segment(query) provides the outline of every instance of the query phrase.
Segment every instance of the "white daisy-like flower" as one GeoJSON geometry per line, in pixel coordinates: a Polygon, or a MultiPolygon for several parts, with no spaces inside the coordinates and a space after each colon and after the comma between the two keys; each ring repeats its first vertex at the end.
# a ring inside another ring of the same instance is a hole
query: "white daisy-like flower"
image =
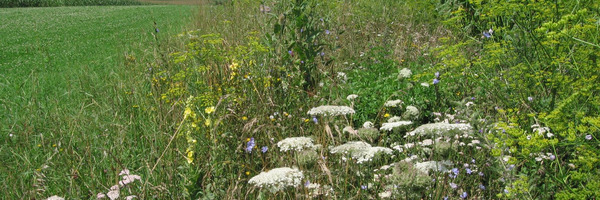
{"type": "Polygon", "coordinates": [[[321,106],[313,108],[308,111],[308,115],[315,116],[315,115],[330,116],[335,116],[353,114],[355,113],[354,109],[351,108],[347,106],[339,106],[323,105],[325,106],[321,106]]]}
{"type": "Polygon", "coordinates": [[[428,83],[424,82],[420,84],[422,85],[421,86],[425,87],[429,87],[430,85],[428,83]]]}
{"type": "Polygon", "coordinates": [[[249,183],[256,186],[260,188],[267,188],[270,192],[275,193],[284,189],[287,187],[296,187],[300,185],[302,180],[304,177],[302,171],[295,169],[287,167],[283,167],[281,168],[276,168],[271,170],[267,172],[263,172],[251,178],[248,182],[249,183]]]}
{"type": "Polygon", "coordinates": [[[346,99],[349,101],[352,101],[354,100],[359,96],[355,94],[351,94],[349,95],[348,95],[346,99]]]}
{"type": "Polygon", "coordinates": [[[374,124],[372,122],[368,121],[367,121],[363,123],[363,128],[373,128],[374,126],[374,124]]]}
{"type": "Polygon", "coordinates": [[[399,107],[402,103],[403,105],[403,101],[401,100],[389,100],[391,101],[386,101],[384,104],[385,107],[399,107]]]}
{"type": "Polygon", "coordinates": [[[412,75],[412,71],[411,70],[407,68],[403,68],[402,71],[401,69],[398,75],[398,78],[401,79],[408,78],[412,75]]]}
{"type": "Polygon", "coordinates": [[[413,123],[410,121],[397,121],[399,122],[383,123],[380,129],[381,130],[390,131],[397,127],[408,126],[406,125],[410,125],[413,123]]]}
{"type": "Polygon", "coordinates": [[[413,143],[406,143],[404,146],[404,148],[408,149],[413,147],[416,145],[413,143]]]}
{"type": "Polygon", "coordinates": [[[439,123],[435,123],[425,124],[418,127],[414,130],[410,132],[408,132],[406,136],[424,135],[429,134],[436,135],[440,135],[446,132],[453,130],[458,130],[464,132],[470,131],[472,129],[471,125],[467,124],[452,124],[441,122],[439,123]]]}
{"type": "Polygon", "coordinates": [[[315,147],[315,146],[312,139],[307,137],[290,137],[278,142],[277,145],[280,149],[280,151],[284,152],[291,151],[301,151],[305,149],[311,149],[315,147]]]}

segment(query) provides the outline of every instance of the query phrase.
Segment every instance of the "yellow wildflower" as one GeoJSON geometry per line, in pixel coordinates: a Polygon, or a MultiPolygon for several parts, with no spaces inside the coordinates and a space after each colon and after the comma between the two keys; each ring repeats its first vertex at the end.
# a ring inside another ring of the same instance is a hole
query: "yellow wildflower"
{"type": "Polygon", "coordinates": [[[211,120],[209,117],[207,120],[206,118],[205,125],[206,126],[208,126],[206,127],[210,126],[211,122],[211,120]]]}
{"type": "Polygon", "coordinates": [[[216,107],[213,106],[205,108],[205,112],[206,114],[210,114],[214,112],[215,110],[215,108],[216,107]]]}
{"type": "Polygon", "coordinates": [[[387,118],[391,116],[389,115],[391,114],[387,113],[384,115],[384,118],[387,118]]]}
{"type": "Polygon", "coordinates": [[[190,164],[194,161],[193,160],[194,151],[188,151],[186,157],[186,161],[187,159],[188,164],[190,164]]]}
{"type": "Polygon", "coordinates": [[[245,116],[243,116],[242,119],[244,121],[248,120],[249,119],[245,116]]]}

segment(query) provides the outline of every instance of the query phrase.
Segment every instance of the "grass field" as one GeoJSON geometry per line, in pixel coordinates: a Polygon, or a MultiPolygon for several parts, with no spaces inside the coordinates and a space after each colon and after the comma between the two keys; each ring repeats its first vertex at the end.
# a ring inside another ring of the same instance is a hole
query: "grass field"
{"type": "Polygon", "coordinates": [[[117,164],[113,159],[137,160],[139,166],[145,152],[152,150],[150,146],[134,142],[145,133],[158,131],[152,120],[146,117],[134,117],[141,109],[139,100],[148,94],[142,70],[148,70],[151,66],[144,64],[155,58],[160,44],[167,44],[174,34],[185,30],[197,8],[190,6],[162,6],[59,7],[55,8],[18,8],[0,9],[0,133],[0,159],[3,163],[0,168],[2,181],[0,188],[5,198],[42,198],[58,193],[73,197],[83,197],[93,190],[104,190],[97,185],[87,185],[93,182],[80,180],[93,179],[103,180],[108,184],[114,178],[112,169],[117,164]],[[138,153],[125,155],[113,148],[123,145],[134,145],[143,145],[138,153]],[[48,179],[43,184],[35,177],[46,170],[48,179]],[[105,161],[113,164],[102,165],[105,161]],[[88,166],[102,166],[102,168],[88,166]],[[108,138],[121,138],[116,140],[108,138]]]}

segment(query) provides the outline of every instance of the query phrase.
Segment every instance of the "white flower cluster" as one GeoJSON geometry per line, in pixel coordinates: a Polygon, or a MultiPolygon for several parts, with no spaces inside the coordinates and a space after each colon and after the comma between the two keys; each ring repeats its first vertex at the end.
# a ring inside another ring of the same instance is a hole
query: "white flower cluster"
{"type": "MultiPolygon", "coordinates": [[[[102,193],[98,193],[97,195],[97,199],[102,199],[107,197],[112,200],[119,198],[120,194],[120,188],[132,183],[136,180],[141,180],[141,177],[138,175],[132,174],[131,175],[129,170],[127,169],[123,169],[119,174],[119,176],[123,176],[121,182],[120,180],[118,185],[113,185],[110,189],[106,194],[102,193]]],[[[124,197],[129,200],[130,199],[137,198],[137,196],[135,195],[132,195],[124,197]]]]}
{"type": "Polygon", "coordinates": [[[435,134],[439,135],[445,132],[453,130],[458,130],[464,132],[466,132],[472,129],[471,125],[467,124],[452,124],[440,122],[441,123],[435,123],[425,124],[418,127],[414,130],[408,133],[405,137],[408,136],[422,135],[431,134],[435,134]]]}
{"type": "Polygon", "coordinates": [[[367,121],[363,123],[363,128],[373,128],[374,124],[372,122],[368,121],[367,121]]]}
{"type": "Polygon", "coordinates": [[[398,107],[404,102],[401,100],[389,100],[391,101],[386,101],[384,104],[385,107],[398,107]]]}
{"type": "Polygon", "coordinates": [[[415,164],[414,167],[419,170],[425,173],[429,173],[430,170],[437,171],[441,171],[443,172],[448,171],[448,167],[453,165],[452,162],[448,161],[428,161],[424,162],[420,162],[415,164]]]}
{"type": "Polygon", "coordinates": [[[357,160],[357,163],[361,163],[371,161],[374,156],[379,152],[382,152],[388,154],[392,154],[392,150],[388,148],[384,147],[373,147],[369,144],[361,141],[352,141],[345,144],[332,148],[331,148],[330,152],[335,154],[336,153],[342,153],[344,154],[349,153],[353,159],[357,160]]]}
{"type": "Polygon", "coordinates": [[[301,182],[304,177],[302,172],[297,169],[293,169],[288,167],[284,167],[280,168],[276,168],[271,170],[267,172],[262,172],[252,178],[247,182],[261,188],[267,188],[270,192],[275,193],[289,186],[293,187],[300,186],[301,182]]]}
{"type": "Polygon", "coordinates": [[[353,114],[355,113],[354,109],[351,108],[347,106],[339,106],[323,105],[325,106],[321,106],[313,108],[308,111],[308,115],[315,116],[315,115],[330,116],[337,116],[342,115],[353,114]]]}
{"type": "Polygon", "coordinates": [[[357,97],[358,99],[358,95],[354,94],[349,94],[351,95],[348,95],[346,99],[349,101],[352,101],[356,99],[357,97]]]}
{"type": "Polygon", "coordinates": [[[404,68],[399,72],[398,77],[399,79],[408,78],[412,75],[412,71],[411,70],[407,68],[404,68]]]}
{"type": "Polygon", "coordinates": [[[413,123],[410,121],[399,121],[397,122],[383,123],[380,129],[381,130],[390,131],[397,127],[405,126],[410,125],[413,123]]]}
{"type": "Polygon", "coordinates": [[[386,121],[389,122],[389,123],[402,121],[401,117],[397,116],[395,116],[391,117],[391,118],[386,121]]]}
{"type": "Polygon", "coordinates": [[[545,132],[547,134],[545,135],[549,138],[553,137],[554,135],[555,134],[551,133],[549,128],[547,127],[542,127],[538,124],[535,124],[530,127],[533,129],[533,132],[537,132],[538,134],[542,136],[543,136],[545,132]]]}
{"type": "Polygon", "coordinates": [[[420,113],[418,109],[419,108],[417,108],[413,106],[408,106],[407,105],[406,110],[403,114],[403,116],[405,119],[410,118],[414,118],[418,117],[419,113],[420,113]]]}
{"type": "Polygon", "coordinates": [[[285,152],[292,150],[293,151],[301,151],[305,149],[311,149],[315,147],[315,146],[312,139],[307,137],[291,137],[285,139],[278,142],[277,145],[280,149],[280,151],[285,152]]]}

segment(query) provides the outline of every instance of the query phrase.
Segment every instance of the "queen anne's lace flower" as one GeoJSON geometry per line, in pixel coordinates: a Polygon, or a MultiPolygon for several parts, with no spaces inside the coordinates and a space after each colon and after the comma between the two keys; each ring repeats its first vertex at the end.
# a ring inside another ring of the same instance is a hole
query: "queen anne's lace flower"
{"type": "Polygon", "coordinates": [[[383,123],[381,128],[380,129],[380,130],[384,130],[389,131],[393,130],[393,128],[404,126],[410,125],[413,123],[410,121],[397,121],[399,122],[383,123]]]}
{"type": "Polygon", "coordinates": [[[401,69],[398,75],[398,78],[401,79],[405,78],[409,78],[412,74],[411,70],[407,68],[403,68],[402,71],[401,69]]]}
{"type": "Polygon", "coordinates": [[[368,121],[366,121],[365,123],[364,121],[363,128],[373,128],[374,124],[372,122],[368,121]]]}
{"type": "Polygon", "coordinates": [[[286,152],[291,150],[294,151],[300,151],[305,149],[314,148],[313,140],[311,138],[305,137],[290,137],[292,138],[287,138],[283,140],[278,142],[277,145],[281,150],[279,151],[286,152]]]}
{"type": "Polygon", "coordinates": [[[389,118],[387,122],[389,123],[402,121],[401,117],[397,116],[392,116],[394,117],[389,118]]]}
{"type": "Polygon", "coordinates": [[[425,124],[418,127],[414,130],[410,132],[405,136],[425,135],[427,134],[440,135],[446,132],[453,130],[457,130],[461,131],[466,132],[472,129],[472,127],[468,124],[452,124],[440,122],[441,123],[435,123],[425,124]]]}
{"type": "Polygon", "coordinates": [[[410,119],[418,117],[419,113],[420,113],[418,109],[419,108],[417,108],[413,106],[408,106],[407,105],[406,110],[403,114],[403,117],[406,119],[410,119]]]}
{"type": "Polygon", "coordinates": [[[436,171],[441,171],[443,172],[448,171],[448,167],[452,166],[452,162],[448,161],[429,161],[425,162],[420,162],[415,164],[414,167],[419,170],[425,173],[427,173],[431,170],[436,171]]]}
{"type": "Polygon", "coordinates": [[[341,115],[354,114],[355,112],[353,109],[347,106],[339,106],[323,105],[325,106],[321,106],[313,108],[308,111],[308,115],[315,116],[315,115],[330,116],[337,116],[341,115]]]}
{"type": "Polygon", "coordinates": [[[267,188],[270,192],[275,193],[288,187],[296,187],[301,185],[301,182],[304,177],[302,172],[297,169],[293,169],[288,167],[284,167],[280,168],[276,168],[271,170],[267,172],[262,172],[252,178],[247,182],[261,188],[267,188]]]}
{"type": "Polygon", "coordinates": [[[346,99],[350,101],[356,100],[355,99],[359,96],[355,94],[351,94],[349,95],[348,95],[346,99]]]}
{"type": "Polygon", "coordinates": [[[331,148],[330,152],[335,154],[336,153],[350,154],[353,159],[357,160],[357,163],[361,163],[369,161],[379,152],[382,152],[388,154],[392,154],[392,150],[388,148],[384,147],[373,147],[369,144],[365,142],[359,141],[352,141],[345,144],[332,148],[331,148]]]}
{"type": "Polygon", "coordinates": [[[398,107],[404,102],[401,100],[389,100],[391,101],[386,101],[384,105],[386,107],[398,107]]]}

